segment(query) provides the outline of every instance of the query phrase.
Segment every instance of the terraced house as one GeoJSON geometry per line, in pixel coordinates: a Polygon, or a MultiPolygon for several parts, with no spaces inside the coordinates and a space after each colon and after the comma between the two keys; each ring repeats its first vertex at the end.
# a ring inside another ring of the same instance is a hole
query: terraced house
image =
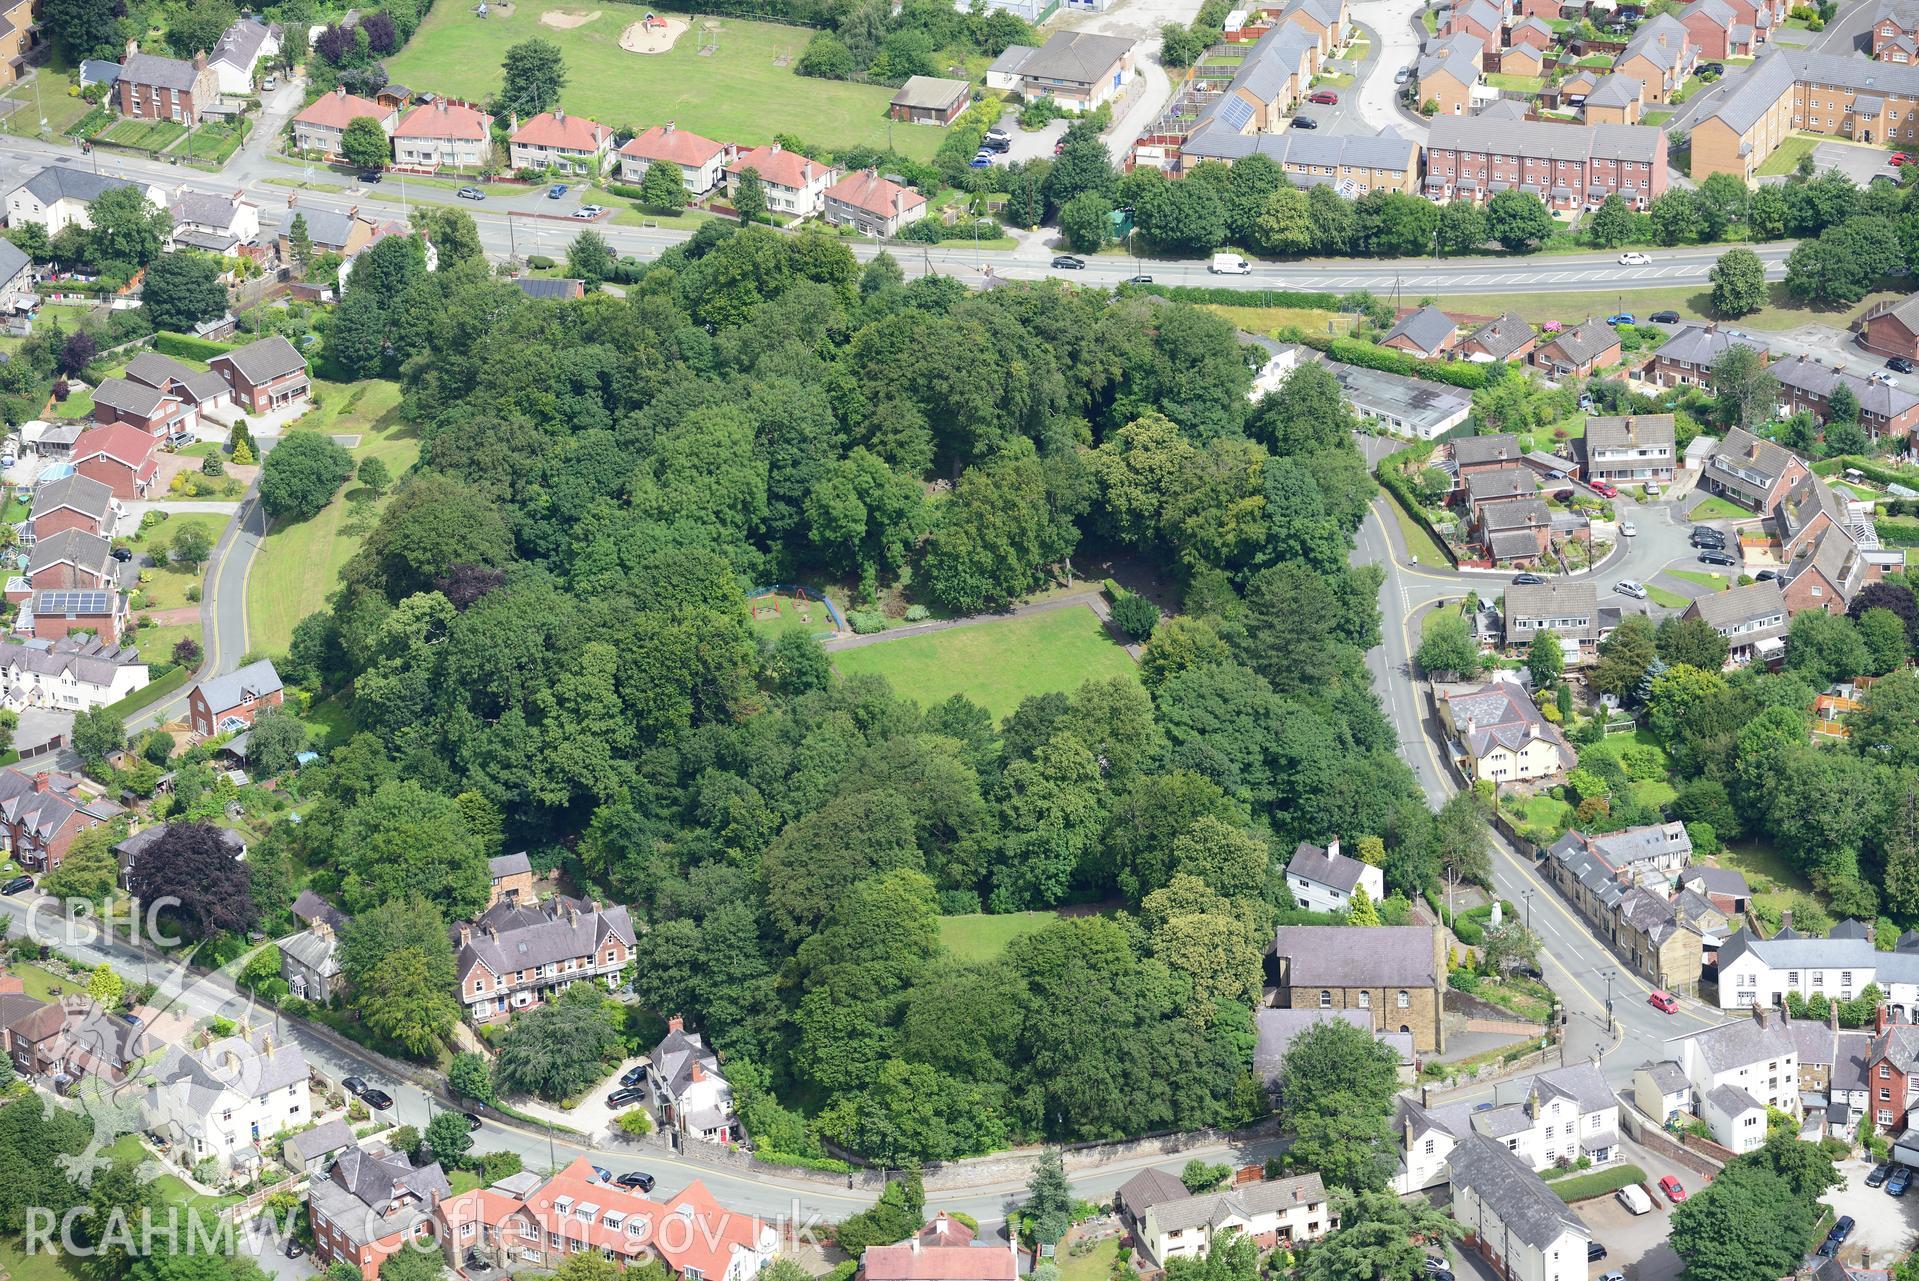
{"type": "Polygon", "coordinates": [[[1715,173],[1729,173],[1751,184],[1759,167],[1794,130],[1830,135],[1868,144],[1919,144],[1919,66],[1777,48],[1763,55],[1730,92],[1692,126],[1692,175],[1696,181],[1715,173]]]}
{"type": "MultiPolygon", "coordinates": [[[[1661,387],[1709,385],[1712,366],[1736,340],[1720,330],[1716,322],[1703,325],[1689,324],[1682,326],[1657,349],[1652,362],[1642,374],[1645,380],[1661,387]]],[[[1766,359],[1766,352],[1758,350],[1762,364],[1766,359]]]]}
{"type": "Polygon", "coordinates": [[[470,1019],[479,1023],[502,1018],[580,980],[596,980],[614,988],[631,955],[635,937],[628,909],[558,896],[540,903],[499,900],[472,922],[453,926],[460,997],[470,1019]]]}
{"type": "Polygon", "coordinates": [[[1866,379],[1799,355],[1772,364],[1769,369],[1779,381],[1781,406],[1787,413],[1808,412],[1823,424],[1831,418],[1831,399],[1839,387],[1847,388],[1858,408],[1858,423],[1875,443],[1883,437],[1898,439],[1908,436],[1919,421],[1919,398],[1898,387],[1866,379]]]}
{"type": "Polygon", "coordinates": [[[1575,126],[1552,123],[1436,118],[1427,145],[1425,192],[1432,199],[1486,199],[1500,190],[1516,188],[1538,194],[1554,209],[1570,211],[1596,205],[1616,193],[1633,207],[1643,209],[1668,187],[1665,138],[1659,129],[1639,125],[1605,124],[1575,126]]]}

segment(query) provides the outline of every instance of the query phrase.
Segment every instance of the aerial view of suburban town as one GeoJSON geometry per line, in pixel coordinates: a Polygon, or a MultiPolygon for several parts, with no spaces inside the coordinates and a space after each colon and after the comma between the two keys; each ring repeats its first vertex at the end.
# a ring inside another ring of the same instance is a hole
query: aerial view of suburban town
{"type": "Polygon", "coordinates": [[[1919,48],[1919,0],[671,0],[0,0],[0,1281],[1919,1281],[1919,560],[1919,48]]]}

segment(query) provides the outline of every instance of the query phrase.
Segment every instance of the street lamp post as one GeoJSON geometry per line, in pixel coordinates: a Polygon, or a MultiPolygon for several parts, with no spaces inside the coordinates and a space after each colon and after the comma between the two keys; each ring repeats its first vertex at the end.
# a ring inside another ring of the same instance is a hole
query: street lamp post
{"type": "Polygon", "coordinates": [[[1535,892],[1534,888],[1528,887],[1522,891],[1522,899],[1525,911],[1524,924],[1526,930],[1530,935],[1530,905],[1535,892]]]}
{"type": "Polygon", "coordinates": [[[1615,971],[1608,969],[1604,975],[1607,985],[1606,1007],[1607,1021],[1607,1029],[1609,1036],[1614,1030],[1614,1008],[1612,992],[1612,986],[1615,975],[1615,971]]]}

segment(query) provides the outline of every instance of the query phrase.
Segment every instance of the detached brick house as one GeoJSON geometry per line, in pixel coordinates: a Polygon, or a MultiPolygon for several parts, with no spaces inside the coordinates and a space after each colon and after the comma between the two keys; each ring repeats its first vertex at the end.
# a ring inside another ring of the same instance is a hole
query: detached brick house
{"type": "Polygon", "coordinates": [[[1600,370],[1618,365],[1621,358],[1620,338],[1614,328],[1599,320],[1589,320],[1540,344],[1531,356],[1531,363],[1552,379],[1585,378],[1600,370]]]}
{"type": "Polygon", "coordinates": [[[1810,472],[1803,460],[1782,446],[1735,427],[1731,428],[1708,457],[1702,470],[1700,483],[1708,492],[1725,497],[1757,513],[1769,512],[1791,489],[1809,476],[1810,472]]]}
{"type": "Polygon", "coordinates": [[[612,148],[613,130],[584,117],[570,116],[562,109],[536,115],[517,128],[509,137],[510,161],[515,170],[551,169],[562,174],[592,176],[599,175],[612,148]]]}
{"type": "Polygon", "coordinates": [[[0,847],[25,869],[39,873],[59,866],[77,834],[108,821],[125,812],[122,807],[106,799],[80,792],[78,781],[69,775],[42,772],[30,775],[12,768],[0,771],[0,847]]]}
{"type": "Polygon", "coordinates": [[[250,726],[261,710],[282,705],[284,697],[283,685],[271,661],[263,659],[196,685],[188,697],[189,719],[196,734],[206,737],[250,726]]]}
{"type": "Polygon", "coordinates": [[[1458,357],[1481,363],[1496,363],[1527,358],[1537,345],[1537,336],[1530,322],[1514,313],[1507,313],[1475,330],[1460,342],[1454,350],[1458,357]]]}
{"type": "Polygon", "coordinates": [[[1451,351],[1454,345],[1457,326],[1452,318],[1435,306],[1427,305],[1410,312],[1402,318],[1379,340],[1379,344],[1421,359],[1436,359],[1451,351]]]}
{"type": "Polygon", "coordinates": [[[196,125],[204,108],[219,102],[218,76],[202,53],[191,62],[137,52],[137,45],[130,42],[115,89],[119,112],[128,118],[155,121],[170,121],[189,126],[196,125]]]}
{"type": "Polygon", "coordinates": [[[405,1155],[387,1153],[383,1148],[363,1149],[355,1145],[343,1152],[323,1176],[311,1180],[308,1198],[310,1223],[315,1244],[314,1261],[321,1266],[340,1261],[357,1270],[365,1281],[377,1281],[382,1261],[406,1247],[423,1220],[451,1194],[450,1184],[437,1161],[417,1169],[405,1155]]]}
{"type": "Polygon", "coordinates": [[[1424,926],[1289,926],[1276,929],[1275,950],[1279,973],[1278,996],[1274,1003],[1278,1008],[1371,1011],[1375,1030],[1409,1033],[1419,1054],[1444,1050],[1442,1014],[1445,979],[1444,944],[1438,930],[1424,926]]]}
{"type": "Polygon", "coordinates": [[[308,400],[310,394],[307,361],[283,336],[274,335],[212,358],[209,362],[212,372],[222,378],[230,388],[233,402],[247,413],[263,414],[299,406],[308,400]]]}
{"type": "Polygon", "coordinates": [[[75,443],[72,457],[76,473],[108,485],[116,499],[129,500],[145,497],[157,473],[154,436],[137,427],[122,422],[96,427],[83,433],[75,443]]]}
{"type": "Polygon", "coordinates": [[[889,104],[890,117],[897,122],[948,126],[967,108],[970,92],[970,81],[915,75],[908,78],[889,104]]]}
{"type": "Polygon", "coordinates": [[[78,530],[105,538],[110,537],[117,512],[110,487],[97,480],[82,476],[74,475],[41,485],[35,490],[30,522],[32,538],[36,542],[67,530],[78,530]]]}

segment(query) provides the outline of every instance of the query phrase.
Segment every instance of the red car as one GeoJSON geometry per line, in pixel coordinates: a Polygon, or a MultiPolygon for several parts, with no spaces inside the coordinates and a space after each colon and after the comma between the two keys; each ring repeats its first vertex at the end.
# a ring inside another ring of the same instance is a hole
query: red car
{"type": "Polygon", "coordinates": [[[1670,1014],[1676,1013],[1678,1007],[1676,999],[1672,994],[1663,990],[1654,990],[1649,995],[1648,1002],[1655,1008],[1665,1013],[1670,1014]]]}
{"type": "Polygon", "coordinates": [[[1328,90],[1319,90],[1308,95],[1307,101],[1314,104],[1323,105],[1336,105],[1339,100],[1338,96],[1335,92],[1328,90]]]}
{"type": "Polygon", "coordinates": [[[1596,480],[1589,483],[1591,489],[1609,499],[1616,498],[1618,494],[1617,488],[1608,482],[1601,480],[1596,480]]]}
{"type": "Polygon", "coordinates": [[[1683,1186],[1674,1175],[1666,1175],[1660,1179],[1658,1185],[1661,1191],[1674,1206],[1683,1203],[1686,1199],[1687,1194],[1683,1186]]]}
{"type": "Polygon", "coordinates": [[[1900,152],[1893,152],[1889,158],[1888,164],[1893,167],[1900,167],[1912,163],[1911,159],[1906,153],[1900,152]]]}

